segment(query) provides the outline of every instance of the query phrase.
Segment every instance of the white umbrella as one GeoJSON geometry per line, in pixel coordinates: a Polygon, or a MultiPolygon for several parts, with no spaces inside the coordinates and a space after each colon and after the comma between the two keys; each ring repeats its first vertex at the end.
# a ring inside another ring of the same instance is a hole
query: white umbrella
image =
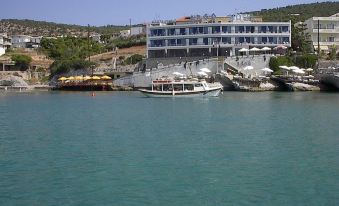
{"type": "Polygon", "coordinates": [[[199,75],[202,76],[208,76],[208,74],[202,71],[196,73],[199,75]]]}
{"type": "Polygon", "coordinates": [[[272,73],[274,71],[268,68],[262,68],[264,69],[260,69],[265,72],[269,72],[272,73]]]}
{"type": "Polygon", "coordinates": [[[199,70],[206,73],[211,73],[211,70],[207,68],[203,68],[199,70]]]}
{"type": "Polygon", "coordinates": [[[306,71],[311,72],[314,70],[312,68],[308,68],[307,70],[306,68],[306,71]]]}
{"type": "Polygon", "coordinates": [[[184,74],[178,72],[174,72],[173,75],[178,76],[184,76],[184,74]]]}
{"type": "Polygon", "coordinates": [[[287,49],[287,47],[283,45],[279,45],[279,46],[273,48],[274,50],[281,49],[287,49]]]}
{"type": "Polygon", "coordinates": [[[248,52],[249,50],[245,48],[243,48],[238,51],[240,52],[248,52]]]}
{"type": "Polygon", "coordinates": [[[290,70],[290,67],[286,66],[279,66],[279,68],[287,70],[290,70]]]}
{"type": "Polygon", "coordinates": [[[291,66],[290,69],[291,70],[302,70],[300,68],[295,66],[291,66]]]}
{"type": "Polygon", "coordinates": [[[261,50],[255,47],[254,47],[249,50],[251,51],[259,51],[261,50]]]}
{"type": "Polygon", "coordinates": [[[300,69],[296,69],[292,71],[295,73],[300,74],[305,74],[305,72],[300,69]]]}
{"type": "Polygon", "coordinates": [[[255,68],[252,66],[247,66],[243,69],[246,71],[247,70],[253,70],[255,68]]]}
{"type": "Polygon", "coordinates": [[[263,51],[271,51],[271,48],[267,47],[264,47],[259,50],[263,51]]]}

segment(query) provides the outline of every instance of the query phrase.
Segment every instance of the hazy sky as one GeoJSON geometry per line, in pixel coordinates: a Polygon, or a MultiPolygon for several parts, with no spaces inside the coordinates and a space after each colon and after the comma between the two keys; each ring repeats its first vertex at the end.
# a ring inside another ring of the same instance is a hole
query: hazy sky
{"type": "Polygon", "coordinates": [[[140,23],[149,22],[156,19],[174,19],[181,16],[195,14],[212,14],[221,15],[232,14],[236,12],[259,10],[265,8],[272,8],[294,4],[317,2],[321,2],[321,0],[165,0],[167,1],[159,0],[30,0],[26,1],[20,0],[1,0],[0,7],[0,18],[32,19],[36,20],[51,21],[61,23],[76,24],[85,25],[89,24],[94,25],[121,24],[129,24],[130,17],[133,23],[140,23]]]}

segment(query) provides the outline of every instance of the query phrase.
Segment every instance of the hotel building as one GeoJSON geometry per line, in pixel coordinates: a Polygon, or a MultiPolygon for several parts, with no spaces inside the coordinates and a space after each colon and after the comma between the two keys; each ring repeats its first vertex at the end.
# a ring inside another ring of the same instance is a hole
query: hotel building
{"type": "Polygon", "coordinates": [[[279,45],[283,45],[287,47],[291,47],[291,22],[263,22],[261,18],[242,14],[224,17],[217,17],[214,15],[184,17],[174,21],[158,22],[154,22],[147,25],[147,54],[148,58],[179,57],[218,56],[235,56],[241,48],[245,48],[250,49],[254,47],[260,48],[267,47],[273,48],[279,45]]]}
{"type": "Polygon", "coordinates": [[[315,50],[317,51],[318,49],[318,37],[319,35],[319,39],[320,51],[327,53],[330,52],[330,51],[332,47],[336,47],[337,51],[339,50],[339,13],[336,14],[329,17],[313,17],[305,21],[305,23],[307,30],[306,30],[308,34],[309,34],[315,50]]]}

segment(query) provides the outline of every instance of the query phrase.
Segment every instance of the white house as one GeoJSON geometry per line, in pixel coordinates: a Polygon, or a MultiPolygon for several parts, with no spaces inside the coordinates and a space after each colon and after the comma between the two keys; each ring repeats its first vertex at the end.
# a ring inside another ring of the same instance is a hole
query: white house
{"type": "Polygon", "coordinates": [[[129,30],[124,30],[120,31],[120,36],[123,37],[129,37],[131,35],[131,31],[129,30]]]}
{"type": "Polygon", "coordinates": [[[11,43],[11,39],[6,35],[8,34],[0,34],[0,55],[1,57],[4,53],[5,54],[6,51],[9,47],[10,49],[11,43]]]}
{"type": "Polygon", "coordinates": [[[146,34],[146,26],[138,26],[136,27],[132,27],[131,30],[130,35],[132,36],[146,34]]]}
{"type": "Polygon", "coordinates": [[[313,43],[314,48],[317,52],[318,48],[318,36],[319,38],[319,43],[321,52],[329,53],[332,47],[336,47],[337,51],[339,51],[339,13],[338,13],[328,17],[313,17],[305,21],[307,32],[310,36],[313,43]]]}
{"type": "Polygon", "coordinates": [[[27,35],[13,35],[12,37],[11,35],[11,39],[12,47],[15,48],[26,48],[27,44],[28,43],[30,42],[32,37],[27,35]]]}

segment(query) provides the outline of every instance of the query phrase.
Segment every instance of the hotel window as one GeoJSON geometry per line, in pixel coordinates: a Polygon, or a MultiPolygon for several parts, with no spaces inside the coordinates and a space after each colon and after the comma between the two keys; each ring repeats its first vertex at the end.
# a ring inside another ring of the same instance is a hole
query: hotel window
{"type": "Polygon", "coordinates": [[[262,37],[261,40],[262,43],[265,44],[267,43],[267,37],[262,37]]]}
{"type": "Polygon", "coordinates": [[[204,34],[208,34],[209,32],[209,31],[208,27],[203,27],[203,32],[204,34]]]}
{"type": "Polygon", "coordinates": [[[328,24],[327,27],[327,29],[334,29],[334,24],[328,24]]]}
{"type": "Polygon", "coordinates": [[[186,29],[184,28],[180,28],[180,33],[178,34],[182,35],[186,35],[186,29]]]}
{"type": "Polygon", "coordinates": [[[227,44],[231,44],[231,37],[223,37],[222,39],[222,43],[227,44]]]}
{"type": "Polygon", "coordinates": [[[333,37],[329,37],[328,40],[330,42],[334,42],[335,40],[335,38],[333,37]]]}
{"type": "Polygon", "coordinates": [[[223,26],[222,28],[222,32],[225,33],[231,33],[231,27],[227,26],[223,26]]]}
{"type": "Polygon", "coordinates": [[[203,40],[203,44],[206,45],[208,45],[208,38],[204,38],[203,40]]]}
{"type": "Polygon", "coordinates": [[[193,39],[189,39],[189,45],[197,45],[198,39],[196,38],[191,38],[193,39]]]}
{"type": "Polygon", "coordinates": [[[173,27],[172,29],[168,29],[168,35],[171,36],[175,35],[175,29],[173,27]]]}
{"type": "Polygon", "coordinates": [[[282,38],[283,44],[288,44],[290,42],[289,37],[284,37],[282,38]]]}
{"type": "Polygon", "coordinates": [[[244,26],[236,26],[235,29],[235,33],[244,33],[245,29],[244,26]]]}
{"type": "Polygon", "coordinates": [[[245,29],[246,33],[254,33],[255,29],[255,27],[253,26],[246,26],[245,29]]]}
{"type": "Polygon", "coordinates": [[[281,29],[282,33],[287,33],[289,31],[289,27],[287,26],[281,26],[281,29]]]}
{"type": "Polygon", "coordinates": [[[267,31],[267,27],[265,26],[261,26],[258,28],[260,34],[261,33],[266,33],[267,31]]]}
{"type": "Polygon", "coordinates": [[[215,34],[220,33],[220,26],[213,26],[212,29],[212,34],[215,34]]]}
{"type": "Polygon", "coordinates": [[[172,39],[168,40],[168,46],[176,46],[176,40],[175,39],[172,39]]]}
{"type": "Polygon", "coordinates": [[[185,46],[186,44],[186,39],[177,39],[177,46],[185,46]]]}

